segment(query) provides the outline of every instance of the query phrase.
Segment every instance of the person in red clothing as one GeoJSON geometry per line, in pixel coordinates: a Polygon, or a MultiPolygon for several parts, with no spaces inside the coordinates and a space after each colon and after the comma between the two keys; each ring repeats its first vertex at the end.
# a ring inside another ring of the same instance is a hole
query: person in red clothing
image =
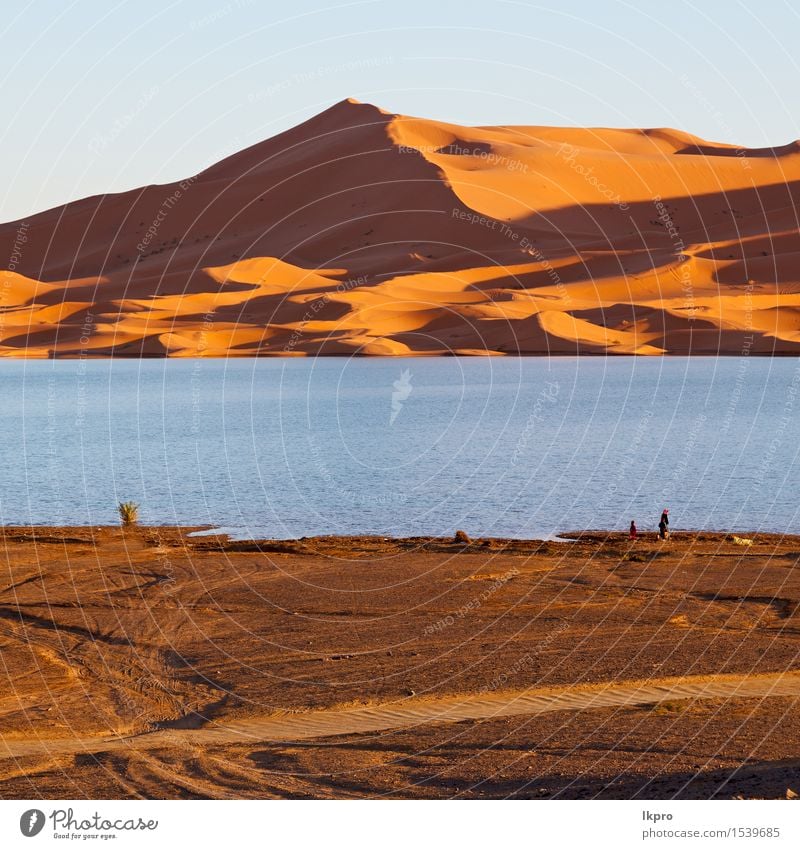
{"type": "Polygon", "coordinates": [[[632,541],[636,540],[637,536],[637,529],[634,521],[632,520],[630,524],[629,536],[629,540],[632,541]]]}

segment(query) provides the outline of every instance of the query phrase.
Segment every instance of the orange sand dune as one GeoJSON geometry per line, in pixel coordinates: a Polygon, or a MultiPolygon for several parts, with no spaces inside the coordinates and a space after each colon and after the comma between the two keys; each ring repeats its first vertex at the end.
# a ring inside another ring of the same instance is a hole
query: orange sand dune
{"type": "Polygon", "coordinates": [[[526,127],[467,127],[388,113],[348,99],[290,131],[253,146],[182,182],[80,200],[0,227],[0,255],[11,258],[0,275],[0,356],[239,356],[611,353],[625,354],[726,353],[797,354],[800,350],[800,145],[751,150],[711,143],[677,130],[526,127]]]}

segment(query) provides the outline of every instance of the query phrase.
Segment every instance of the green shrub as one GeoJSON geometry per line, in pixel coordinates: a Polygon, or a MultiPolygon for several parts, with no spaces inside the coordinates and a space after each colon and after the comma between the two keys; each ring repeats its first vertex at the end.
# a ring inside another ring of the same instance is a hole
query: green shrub
{"type": "Polygon", "coordinates": [[[118,511],[122,525],[125,526],[130,526],[136,524],[138,521],[139,506],[136,502],[128,501],[126,502],[120,502],[118,506],[118,511]]]}

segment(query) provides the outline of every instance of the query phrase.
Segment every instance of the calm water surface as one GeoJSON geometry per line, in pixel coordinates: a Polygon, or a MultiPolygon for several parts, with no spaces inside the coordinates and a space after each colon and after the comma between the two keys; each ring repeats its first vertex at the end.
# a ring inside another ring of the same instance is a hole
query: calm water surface
{"type": "Polygon", "coordinates": [[[206,525],[235,529],[239,536],[292,537],[324,533],[449,534],[459,527],[475,535],[542,536],[579,528],[625,528],[633,517],[642,529],[654,528],[662,507],[670,507],[673,527],[800,532],[799,472],[800,361],[793,359],[729,358],[396,359],[60,361],[0,361],[0,521],[7,524],[103,524],[115,522],[117,501],[137,500],[143,523],[206,525]]]}

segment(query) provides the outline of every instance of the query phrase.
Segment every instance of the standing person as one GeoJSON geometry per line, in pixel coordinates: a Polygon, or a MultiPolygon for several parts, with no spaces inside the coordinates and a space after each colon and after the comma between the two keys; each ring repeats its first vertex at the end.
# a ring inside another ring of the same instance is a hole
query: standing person
{"type": "Polygon", "coordinates": [[[637,530],[634,519],[630,524],[629,537],[629,541],[635,541],[637,537],[637,530]]]}
{"type": "Polygon", "coordinates": [[[659,535],[662,540],[668,539],[669,534],[669,516],[668,518],[669,510],[664,508],[659,523],[659,535]]]}

